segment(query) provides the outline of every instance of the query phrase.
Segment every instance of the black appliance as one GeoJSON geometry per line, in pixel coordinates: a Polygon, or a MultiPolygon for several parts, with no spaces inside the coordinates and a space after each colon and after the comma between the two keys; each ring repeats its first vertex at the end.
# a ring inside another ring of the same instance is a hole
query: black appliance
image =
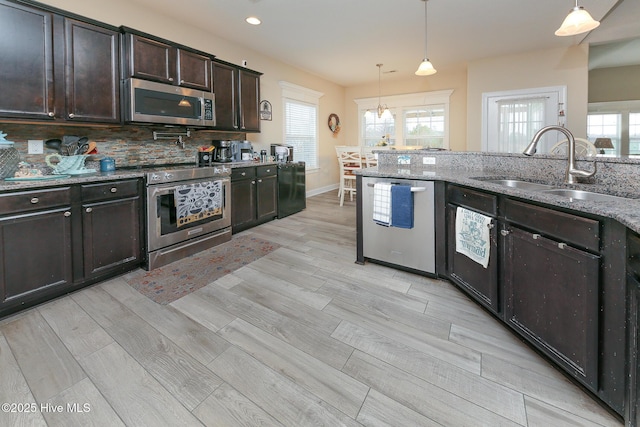
{"type": "Polygon", "coordinates": [[[298,212],[306,208],[306,187],[305,162],[288,162],[278,164],[278,218],[282,218],[298,212]]]}
{"type": "Polygon", "coordinates": [[[294,160],[294,147],[290,145],[280,144],[271,144],[270,147],[270,155],[276,158],[276,147],[281,146],[289,148],[287,160],[289,162],[293,162],[294,160]]]}
{"type": "Polygon", "coordinates": [[[211,144],[215,147],[214,149],[213,162],[233,162],[232,141],[224,140],[213,140],[211,144]]]}

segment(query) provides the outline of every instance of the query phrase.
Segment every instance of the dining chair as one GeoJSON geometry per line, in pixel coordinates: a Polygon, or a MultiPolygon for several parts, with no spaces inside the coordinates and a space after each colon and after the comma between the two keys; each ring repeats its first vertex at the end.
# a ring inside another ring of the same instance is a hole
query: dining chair
{"type": "MultiPolygon", "coordinates": [[[[596,156],[598,152],[597,149],[593,143],[585,139],[581,138],[575,138],[575,154],[578,156],[591,157],[596,156]]],[[[556,154],[567,155],[568,141],[569,140],[565,139],[560,141],[551,147],[549,154],[556,154]]]]}
{"type": "Polygon", "coordinates": [[[374,148],[379,148],[377,147],[362,147],[361,151],[362,163],[363,168],[373,167],[377,166],[378,162],[376,155],[372,152],[374,148]]]}
{"type": "Polygon", "coordinates": [[[362,168],[362,158],[361,151],[359,146],[335,146],[339,164],[340,182],[339,188],[340,206],[343,206],[344,202],[344,195],[348,192],[350,196],[350,200],[353,201],[353,196],[356,192],[356,177],[354,171],[362,168]]]}

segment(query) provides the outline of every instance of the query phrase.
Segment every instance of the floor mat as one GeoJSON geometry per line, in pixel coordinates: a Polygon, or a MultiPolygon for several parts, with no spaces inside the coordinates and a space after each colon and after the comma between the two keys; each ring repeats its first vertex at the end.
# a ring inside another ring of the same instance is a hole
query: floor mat
{"type": "Polygon", "coordinates": [[[243,266],[247,265],[280,247],[278,244],[248,235],[235,237],[230,241],[150,271],[139,270],[124,276],[125,281],[137,291],[159,304],[166,305],[234,271],[243,266]]]}

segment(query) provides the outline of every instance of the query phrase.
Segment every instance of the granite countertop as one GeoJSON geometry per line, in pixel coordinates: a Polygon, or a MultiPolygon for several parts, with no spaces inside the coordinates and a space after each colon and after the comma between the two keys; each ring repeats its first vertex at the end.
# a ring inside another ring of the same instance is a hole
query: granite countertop
{"type": "Polygon", "coordinates": [[[264,162],[244,161],[238,162],[213,162],[212,164],[215,166],[225,166],[231,168],[251,167],[256,166],[261,166],[276,165],[279,163],[275,161],[264,162]]]}
{"type": "Polygon", "coordinates": [[[527,177],[486,170],[478,170],[443,167],[434,167],[415,165],[382,165],[377,167],[364,169],[355,172],[363,176],[442,181],[458,184],[491,192],[520,198],[576,211],[614,219],[635,232],[640,233],[640,191],[598,184],[576,184],[568,185],[559,180],[532,179],[527,177]],[[517,179],[528,181],[549,184],[559,188],[570,188],[624,197],[623,199],[600,201],[577,200],[533,190],[524,190],[482,180],[493,179],[517,179]]]}

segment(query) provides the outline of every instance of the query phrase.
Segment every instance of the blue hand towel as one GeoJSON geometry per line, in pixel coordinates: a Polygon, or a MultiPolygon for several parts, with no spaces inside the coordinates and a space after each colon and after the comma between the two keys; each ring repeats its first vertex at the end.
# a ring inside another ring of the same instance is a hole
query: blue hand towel
{"type": "Polygon", "coordinates": [[[414,221],[413,194],[411,191],[411,187],[407,185],[393,185],[391,188],[391,226],[400,228],[413,229],[414,221]]]}

